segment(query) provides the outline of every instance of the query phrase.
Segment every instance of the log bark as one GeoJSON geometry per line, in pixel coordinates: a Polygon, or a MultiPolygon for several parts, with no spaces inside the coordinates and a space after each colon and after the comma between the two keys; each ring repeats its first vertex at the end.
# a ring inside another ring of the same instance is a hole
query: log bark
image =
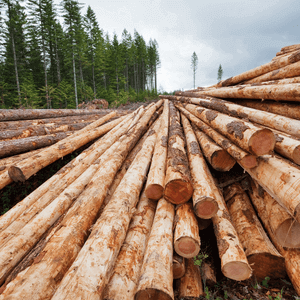
{"type": "MultiPolygon", "coordinates": [[[[253,270],[252,276],[259,282],[263,280],[266,277],[271,275],[274,278],[284,278],[285,274],[285,270],[284,259],[272,244],[258,219],[249,199],[239,183],[234,183],[236,184],[227,187],[224,191],[224,196],[234,225],[248,260],[253,270]]],[[[277,215],[271,215],[272,219],[277,217],[277,215]]]]}
{"type": "Polygon", "coordinates": [[[218,171],[225,172],[231,170],[233,166],[234,166],[236,162],[234,158],[225,150],[219,146],[209,137],[204,133],[197,128],[193,128],[202,151],[207,160],[214,169],[218,171]]]}
{"type": "Polygon", "coordinates": [[[101,126],[105,122],[115,115],[114,111],[113,113],[109,114],[95,122],[76,132],[68,138],[63,140],[48,148],[38,154],[31,157],[9,168],[9,174],[11,178],[15,181],[21,181],[23,182],[43,168],[48,165],[60,158],[72,152],[77,149],[83,145],[104,134],[120,123],[124,119],[120,118],[101,126]]]}
{"type": "Polygon", "coordinates": [[[135,294],[145,251],[148,239],[152,225],[156,207],[156,203],[146,197],[145,192],[143,192],[136,211],[134,214],[127,233],[126,238],[120,251],[109,283],[106,288],[106,291],[103,299],[116,300],[128,300],[133,299],[135,294]]]}
{"type": "Polygon", "coordinates": [[[266,155],[258,158],[258,166],[252,169],[244,168],[245,171],[254,179],[278,202],[300,223],[300,196],[299,192],[300,186],[300,170],[291,164],[287,161],[277,156],[272,156],[266,155]]]}
{"type": "Polygon", "coordinates": [[[201,243],[199,234],[199,230],[197,220],[193,212],[192,203],[188,202],[190,203],[185,203],[179,206],[176,210],[175,222],[174,239],[174,248],[177,254],[185,258],[191,258],[195,256],[199,253],[201,243]]]}
{"type": "Polygon", "coordinates": [[[267,223],[268,221],[268,226],[272,231],[277,240],[282,247],[289,248],[300,248],[300,224],[272,197],[266,192],[256,183],[256,185],[252,180],[251,185],[252,191],[250,194],[252,202],[258,213],[260,218],[268,216],[267,223]]]}
{"type": "MultiPolygon", "coordinates": [[[[280,53],[285,53],[290,51],[294,51],[298,49],[300,49],[300,44],[296,44],[287,46],[281,48],[280,52],[278,52],[278,55],[280,55],[280,53]]],[[[277,53],[276,54],[277,56],[277,53]]]]}
{"type": "Polygon", "coordinates": [[[142,149],[138,154],[115,192],[112,198],[93,227],[91,234],[83,247],[61,282],[52,299],[64,299],[68,298],[77,299],[98,299],[103,297],[104,290],[112,273],[115,262],[120,249],[125,239],[130,220],[134,212],[144,180],[150,164],[156,138],[156,131],[158,130],[159,123],[156,123],[158,126],[155,126],[152,132],[150,132],[144,144],[142,149]],[[82,274],[89,274],[83,277],[82,274]],[[89,250],[93,248],[92,252],[89,250]]]}
{"type": "Polygon", "coordinates": [[[191,198],[193,191],[193,187],[191,182],[191,178],[188,161],[185,149],[185,140],[180,122],[180,116],[173,103],[170,103],[170,123],[168,144],[167,165],[165,181],[164,198],[172,203],[177,204],[185,203],[191,198]]]}
{"type": "Polygon", "coordinates": [[[200,269],[201,269],[201,274],[204,285],[210,287],[214,287],[217,282],[215,269],[211,262],[204,262],[206,261],[202,262],[200,269]]]}
{"type": "Polygon", "coordinates": [[[263,65],[259,66],[255,68],[240,74],[236,76],[231,77],[225,80],[221,81],[217,84],[212,86],[213,87],[223,87],[237,84],[253,78],[257,77],[261,75],[278,69],[289,65],[293,65],[295,63],[300,60],[300,50],[299,52],[291,54],[290,56],[284,57],[275,61],[272,61],[263,65]]]}
{"type": "Polygon", "coordinates": [[[172,256],[173,254],[173,234],[172,229],[174,217],[174,206],[163,198],[161,198],[158,202],[154,219],[144,258],[138,285],[137,291],[135,296],[135,300],[142,300],[146,299],[150,300],[161,299],[167,300],[174,299],[173,286],[172,256]]]}
{"type": "Polygon", "coordinates": [[[178,279],[185,275],[185,270],[185,258],[184,258],[176,253],[175,251],[173,254],[173,262],[172,266],[173,274],[173,279],[178,279]]]}
{"type": "Polygon", "coordinates": [[[258,156],[272,153],[275,146],[275,139],[274,135],[272,131],[268,129],[261,129],[249,122],[243,121],[237,118],[232,117],[218,112],[214,110],[207,109],[190,104],[183,104],[184,107],[193,114],[204,122],[218,131],[240,147],[246,151],[258,156]]]}
{"type": "Polygon", "coordinates": [[[192,178],[192,182],[194,191],[193,194],[193,205],[195,214],[199,217],[204,219],[208,219],[215,215],[218,209],[218,207],[213,190],[214,190],[214,182],[199,147],[196,137],[192,128],[187,118],[182,114],[181,117],[187,144],[187,149],[191,174],[192,178]]]}
{"type": "Polygon", "coordinates": [[[251,168],[257,165],[256,157],[246,152],[234,144],[229,140],[220,134],[205,123],[185,109],[177,105],[177,108],[183,113],[192,121],[194,130],[197,131],[196,127],[213,139],[216,143],[224,149],[237,161],[241,164],[251,168]]]}
{"type": "Polygon", "coordinates": [[[186,260],[186,271],[184,276],[178,280],[178,295],[180,299],[193,300],[197,300],[200,296],[204,294],[199,266],[194,265],[194,262],[192,258],[186,260]]]}
{"type": "Polygon", "coordinates": [[[168,134],[169,122],[169,104],[168,100],[164,100],[164,109],[163,116],[160,129],[158,133],[152,161],[149,173],[148,174],[147,184],[145,190],[146,196],[151,199],[155,200],[159,200],[163,196],[165,176],[166,171],[167,149],[168,134]]]}

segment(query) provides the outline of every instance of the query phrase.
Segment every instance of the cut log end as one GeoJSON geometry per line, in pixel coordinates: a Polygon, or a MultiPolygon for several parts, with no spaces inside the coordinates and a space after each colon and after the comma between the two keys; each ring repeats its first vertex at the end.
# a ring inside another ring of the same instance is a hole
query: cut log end
{"type": "Polygon", "coordinates": [[[228,278],[238,281],[240,281],[245,280],[250,278],[252,274],[252,271],[248,264],[243,262],[236,261],[232,261],[224,265],[222,269],[223,274],[228,278]]]}
{"type": "Polygon", "coordinates": [[[153,200],[158,200],[163,197],[163,193],[164,189],[161,185],[157,184],[150,184],[145,190],[146,197],[153,200]]]}
{"type": "Polygon", "coordinates": [[[240,163],[242,167],[251,169],[252,168],[256,167],[257,165],[257,161],[256,156],[249,154],[250,155],[246,155],[243,159],[239,160],[239,164],[240,163]]]}
{"type": "Polygon", "coordinates": [[[273,152],[275,145],[276,142],[274,134],[271,130],[267,129],[263,129],[258,131],[252,135],[249,141],[249,148],[252,153],[258,156],[259,156],[267,154],[271,154],[273,152]]]}
{"type": "Polygon", "coordinates": [[[200,249],[200,246],[198,242],[190,237],[183,237],[174,242],[174,248],[176,252],[176,253],[185,258],[191,258],[195,256],[199,253],[200,249]]]}
{"type": "Polygon", "coordinates": [[[277,229],[275,234],[277,238],[279,243],[284,247],[289,248],[300,248],[300,224],[295,220],[291,218],[284,221],[277,229]]]}
{"type": "Polygon", "coordinates": [[[8,170],[8,173],[11,179],[16,182],[21,181],[21,182],[25,182],[27,178],[24,175],[21,169],[15,166],[10,166],[8,170]]]}
{"type": "Polygon", "coordinates": [[[293,160],[296,164],[300,165],[300,146],[297,146],[294,150],[292,156],[293,160]]]}
{"type": "Polygon", "coordinates": [[[217,213],[218,209],[218,205],[216,201],[212,198],[206,197],[205,200],[199,202],[194,205],[194,211],[197,216],[202,219],[209,219],[211,218],[217,213]]]}
{"type": "Polygon", "coordinates": [[[181,204],[186,202],[192,197],[193,191],[193,187],[191,183],[189,182],[178,179],[169,182],[165,187],[164,194],[164,198],[170,202],[174,204],[181,204]]]}
{"type": "Polygon", "coordinates": [[[169,295],[162,291],[156,289],[152,289],[148,288],[149,289],[142,290],[138,292],[137,293],[135,296],[135,300],[174,300],[169,295]]]}
{"type": "Polygon", "coordinates": [[[228,171],[234,166],[236,162],[233,158],[233,157],[228,154],[228,152],[223,149],[215,152],[214,153],[211,159],[211,164],[212,166],[215,170],[224,172],[228,171]]]}
{"type": "Polygon", "coordinates": [[[184,258],[180,257],[176,255],[176,257],[174,254],[173,259],[173,263],[172,267],[173,271],[173,279],[178,279],[184,276],[186,270],[185,269],[185,263],[184,258]],[[176,259],[179,257],[181,259],[176,259]]]}

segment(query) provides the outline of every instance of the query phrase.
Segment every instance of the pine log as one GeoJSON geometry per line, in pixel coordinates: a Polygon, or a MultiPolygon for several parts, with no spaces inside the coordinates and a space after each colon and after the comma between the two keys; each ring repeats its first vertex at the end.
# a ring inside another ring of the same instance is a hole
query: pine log
{"type": "Polygon", "coordinates": [[[260,218],[268,216],[268,225],[271,229],[275,237],[282,247],[289,248],[300,248],[300,224],[272,197],[266,192],[256,183],[256,185],[252,180],[251,185],[252,191],[251,195],[251,199],[260,217],[260,218]]]}
{"type": "Polygon", "coordinates": [[[210,287],[214,287],[217,282],[215,269],[213,266],[212,262],[209,262],[203,261],[200,268],[201,270],[201,274],[204,285],[210,287]]]}
{"type": "MultiPolygon", "coordinates": [[[[278,252],[269,239],[257,217],[255,212],[247,195],[243,190],[239,183],[235,183],[224,190],[224,196],[234,225],[248,260],[253,270],[252,276],[259,282],[268,276],[272,276],[272,278],[284,278],[285,272],[284,258],[278,252]]],[[[274,219],[278,216],[272,214],[270,218],[274,219]]]]}
{"type": "Polygon", "coordinates": [[[70,153],[79,148],[83,145],[104,134],[110,130],[122,121],[122,117],[116,120],[101,126],[104,122],[115,116],[115,112],[113,112],[94,122],[82,129],[76,132],[68,138],[63,140],[48,148],[38,154],[31,157],[17,164],[10,167],[9,172],[10,177],[15,181],[21,181],[23,182],[43,168],[48,165],[60,158],[70,153]]]}
{"type": "Polygon", "coordinates": [[[173,286],[172,256],[173,254],[173,234],[172,229],[174,217],[174,205],[162,198],[158,202],[154,219],[144,258],[136,294],[134,300],[153,300],[160,299],[169,300],[174,299],[173,286]]]}
{"type": "Polygon", "coordinates": [[[236,231],[233,225],[227,208],[224,200],[218,189],[215,191],[216,199],[219,205],[219,209],[216,215],[212,218],[219,254],[221,261],[221,269],[224,276],[237,281],[244,280],[250,278],[252,274],[252,270],[247,260],[246,255],[240,242],[236,231]]]}
{"type": "Polygon", "coordinates": [[[197,128],[193,128],[202,151],[207,160],[210,164],[215,170],[225,172],[231,170],[233,166],[234,166],[236,162],[232,156],[225,150],[219,146],[208,136],[197,128]]]}
{"type": "Polygon", "coordinates": [[[286,57],[284,57],[275,61],[272,61],[263,65],[259,66],[255,68],[240,74],[236,76],[231,77],[225,80],[221,81],[217,84],[212,86],[213,87],[223,87],[237,84],[253,78],[255,78],[261,75],[278,69],[287,66],[291,65],[291,66],[295,63],[300,60],[300,51],[297,52],[292,54],[286,57]]]}
{"type": "Polygon", "coordinates": [[[185,258],[184,258],[176,253],[175,251],[173,254],[173,261],[172,265],[173,275],[173,279],[178,279],[185,275],[185,270],[185,258]]]}
{"type": "Polygon", "coordinates": [[[187,149],[192,180],[193,188],[194,189],[193,196],[193,206],[195,214],[199,217],[204,219],[208,219],[215,215],[218,209],[218,207],[213,190],[214,190],[214,182],[199,147],[196,137],[192,128],[187,118],[182,114],[181,117],[187,144],[187,149]]]}
{"type": "Polygon", "coordinates": [[[254,179],[257,181],[260,186],[264,189],[280,204],[287,209],[288,212],[300,223],[300,196],[299,192],[300,188],[300,170],[287,161],[277,156],[266,155],[258,158],[258,166],[254,168],[250,169],[244,167],[245,171],[254,179]]]}
{"type": "Polygon", "coordinates": [[[177,108],[182,112],[192,121],[195,132],[197,127],[206,134],[210,137],[220,146],[224,149],[237,161],[241,164],[251,168],[257,165],[256,157],[246,152],[234,144],[229,140],[220,134],[205,123],[198,118],[182,107],[176,105],[177,108]]]}
{"type": "Polygon", "coordinates": [[[152,161],[149,172],[146,186],[145,191],[147,197],[154,200],[159,200],[163,196],[165,177],[166,170],[167,150],[168,135],[169,121],[169,104],[168,100],[164,100],[164,109],[163,116],[160,129],[158,133],[152,161]]]}
{"type": "Polygon", "coordinates": [[[246,151],[258,156],[272,153],[275,146],[275,139],[274,135],[272,131],[268,129],[262,129],[256,126],[249,122],[243,121],[241,120],[216,111],[200,107],[190,104],[182,104],[185,108],[199,118],[204,122],[215,129],[228,138],[233,142],[246,151]]]}
{"type": "Polygon", "coordinates": [[[191,198],[193,191],[193,187],[191,182],[191,178],[188,161],[185,149],[185,140],[180,122],[180,116],[173,103],[171,101],[170,106],[170,123],[168,144],[167,165],[165,181],[164,198],[172,203],[177,204],[185,203],[191,198]]]}
{"type": "Polygon", "coordinates": [[[15,109],[17,110],[9,109],[0,109],[0,121],[23,120],[41,119],[46,118],[51,118],[68,116],[89,115],[95,114],[99,113],[99,110],[72,109],[15,109]]]}
{"type": "Polygon", "coordinates": [[[113,269],[117,256],[126,236],[130,221],[135,209],[143,183],[149,167],[154,148],[156,137],[156,132],[159,128],[160,122],[156,122],[156,124],[144,143],[143,147],[136,157],[114,194],[112,198],[105,208],[100,217],[94,225],[91,234],[78,255],[61,282],[52,299],[66,299],[67,297],[73,299],[98,299],[103,297],[104,290],[112,274],[113,269]],[[89,274],[83,278],[82,274],[89,274]],[[93,247],[93,251],[89,250],[93,247]]]}
{"type": "Polygon", "coordinates": [[[197,300],[200,296],[204,294],[199,266],[195,265],[194,266],[194,262],[192,258],[186,260],[186,271],[184,276],[178,280],[179,289],[177,290],[179,291],[178,295],[180,299],[193,300],[197,300]]]}
{"type": "Polygon", "coordinates": [[[120,251],[110,280],[103,299],[114,300],[129,300],[133,299],[136,290],[141,268],[144,255],[148,239],[152,225],[156,207],[156,203],[146,197],[145,193],[143,192],[138,205],[131,222],[127,233],[126,238],[120,251]]]}
{"type": "Polygon", "coordinates": [[[195,256],[199,253],[201,244],[200,240],[199,231],[197,220],[193,212],[192,203],[188,202],[178,206],[176,210],[175,222],[174,239],[174,249],[177,254],[185,258],[191,258],[195,256]]]}
{"type": "Polygon", "coordinates": [[[300,137],[300,121],[285,117],[275,114],[268,112],[261,111],[256,109],[246,107],[226,101],[212,97],[207,97],[207,99],[190,98],[184,97],[178,97],[174,96],[171,98],[181,101],[188,101],[206,108],[219,111],[219,112],[251,121],[286,133],[300,137]]]}

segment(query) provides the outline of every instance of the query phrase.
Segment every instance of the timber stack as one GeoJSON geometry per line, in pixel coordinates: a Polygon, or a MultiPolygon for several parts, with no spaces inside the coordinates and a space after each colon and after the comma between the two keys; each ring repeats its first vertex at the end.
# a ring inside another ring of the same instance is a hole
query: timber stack
{"type": "Polygon", "coordinates": [[[161,95],[161,100],[123,115],[103,110],[62,110],[58,115],[48,110],[27,111],[23,115],[13,111],[0,111],[0,156],[0,190],[14,181],[24,182],[50,164],[86,144],[90,146],[0,218],[0,299],[103,299],[112,300],[173,299],[177,296],[184,299],[197,299],[203,294],[204,285],[214,285],[216,281],[215,268],[211,262],[204,262],[200,268],[193,260],[201,251],[201,231],[212,225],[221,263],[220,268],[225,277],[238,281],[252,278],[260,281],[266,277],[283,278],[288,274],[296,291],[300,296],[300,118],[296,112],[300,107],[300,85],[297,81],[297,64],[300,59],[300,44],[283,48],[271,62],[221,82],[214,86],[170,95],[161,95]],[[25,139],[46,137],[50,141],[50,135],[65,134],[38,148],[22,148],[9,143],[16,141],[23,146],[25,139]],[[248,173],[240,177],[232,177],[230,171],[238,167],[248,173]],[[219,173],[230,178],[225,183],[217,179],[219,173]],[[277,101],[294,101],[292,108],[290,104],[277,101]]]}

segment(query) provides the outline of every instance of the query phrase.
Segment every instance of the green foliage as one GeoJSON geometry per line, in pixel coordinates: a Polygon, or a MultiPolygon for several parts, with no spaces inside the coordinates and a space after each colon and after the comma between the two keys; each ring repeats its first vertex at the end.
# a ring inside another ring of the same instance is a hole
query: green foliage
{"type": "Polygon", "coordinates": [[[267,289],[269,287],[268,282],[270,279],[270,277],[265,277],[264,281],[263,279],[262,282],[262,286],[266,287],[267,289]]]}
{"type": "Polygon", "coordinates": [[[220,63],[218,70],[218,77],[217,78],[218,82],[222,80],[223,72],[223,70],[221,65],[220,63]]]}
{"type": "Polygon", "coordinates": [[[207,258],[208,258],[208,254],[201,252],[200,253],[192,259],[194,259],[194,265],[199,265],[197,266],[201,267],[203,261],[207,258]]]}

